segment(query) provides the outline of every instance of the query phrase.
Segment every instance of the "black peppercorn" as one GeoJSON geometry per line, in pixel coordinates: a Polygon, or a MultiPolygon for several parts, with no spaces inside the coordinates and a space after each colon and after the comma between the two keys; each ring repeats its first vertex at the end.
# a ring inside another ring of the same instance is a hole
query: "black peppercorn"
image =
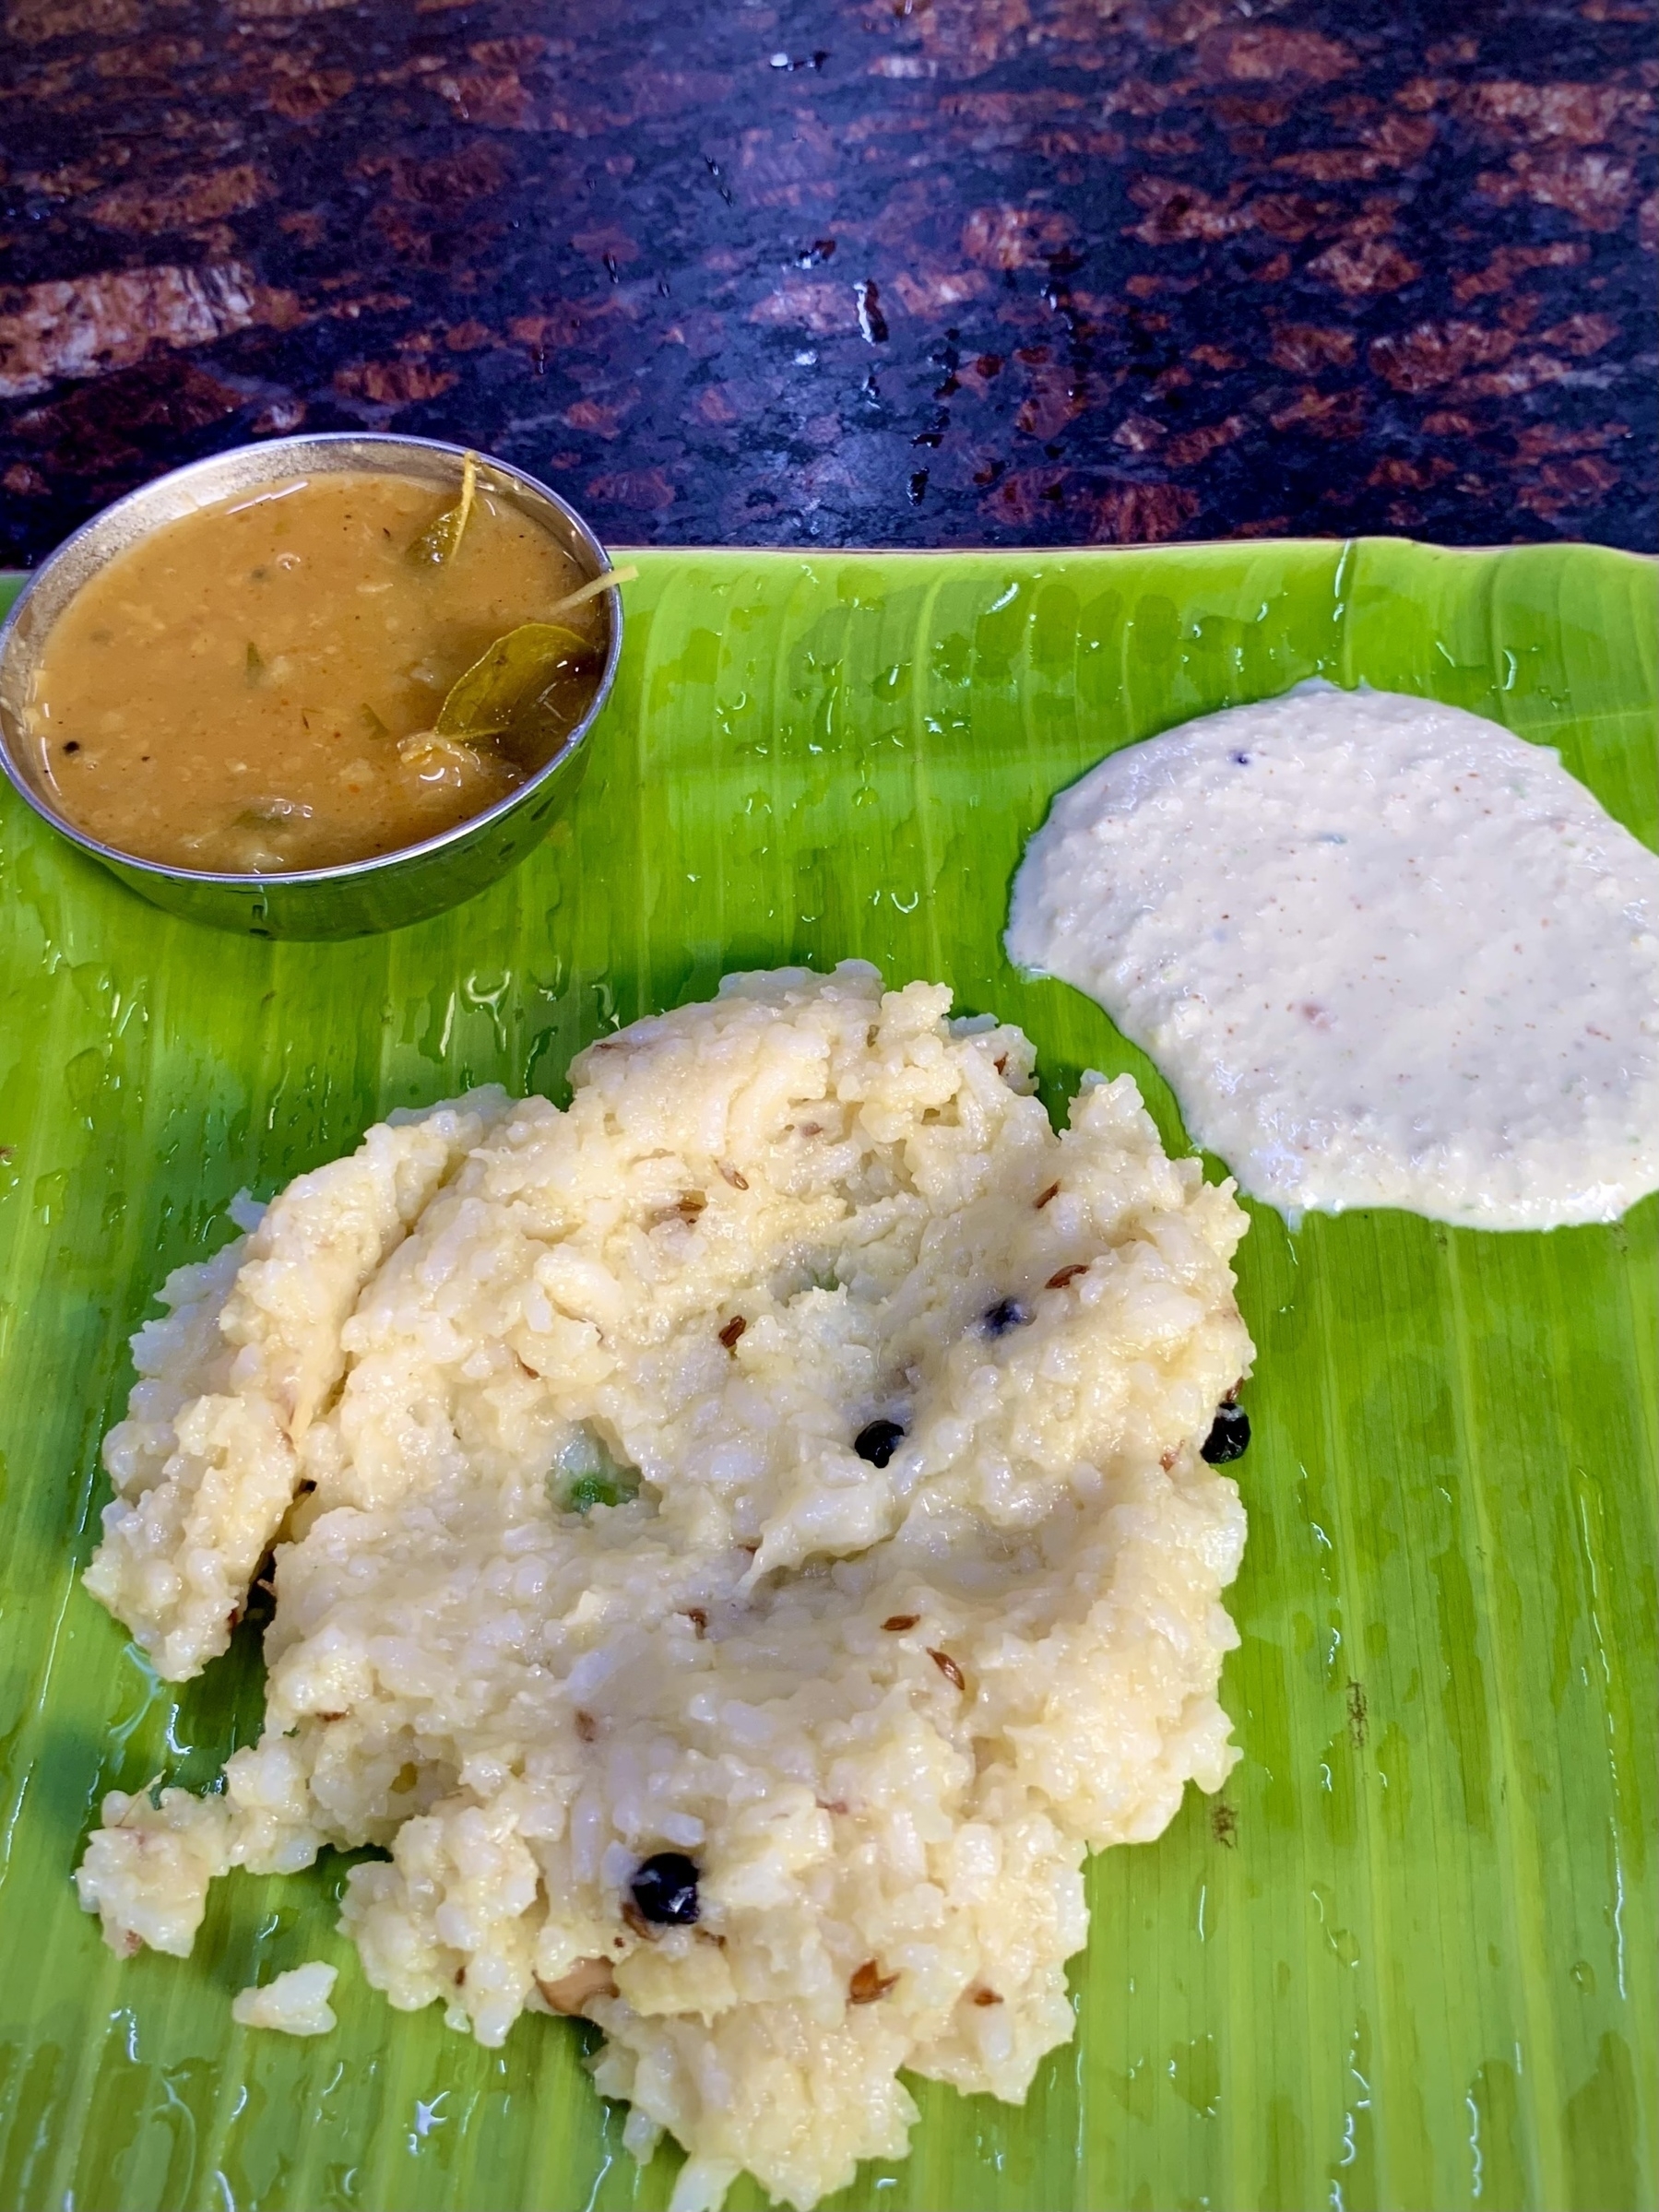
{"type": "Polygon", "coordinates": [[[1218,1408],[1211,1429],[1201,1449],[1201,1457],[1211,1465],[1226,1464],[1242,1456],[1249,1445],[1250,1437],[1250,1421],[1242,1407],[1233,1403],[1225,1403],[1218,1408]]]}
{"type": "Polygon", "coordinates": [[[990,1338],[998,1338],[1029,1322],[1031,1316],[1019,1300],[1010,1297],[999,1301],[985,1311],[981,1318],[981,1327],[985,1335],[990,1338]]]}
{"type": "Polygon", "coordinates": [[[859,1456],[878,1468],[885,1468],[906,1432],[901,1425],[889,1419],[873,1420],[859,1431],[854,1442],[854,1448],[859,1456]]]}
{"type": "Polygon", "coordinates": [[[631,1895],[643,1919],[658,1925],[689,1925],[698,1922],[700,1911],[698,1890],[699,1871],[693,1860],[677,1851],[654,1853],[641,1863],[631,1882],[631,1895]]]}

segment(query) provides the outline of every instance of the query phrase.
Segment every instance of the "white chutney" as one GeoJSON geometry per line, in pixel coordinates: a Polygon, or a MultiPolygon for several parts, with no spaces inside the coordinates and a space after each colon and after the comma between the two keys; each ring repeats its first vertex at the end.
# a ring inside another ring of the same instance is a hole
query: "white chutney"
{"type": "Polygon", "coordinates": [[[1063,978],[1096,1000],[1172,1083],[1191,1137],[1224,1158],[1247,1191],[1287,1213],[1386,1205],[1493,1230],[1611,1220],[1659,1184],[1659,862],[1548,751],[1475,715],[1423,698],[1316,684],[1191,722],[1111,755],[1057,800],[1016,875],[1006,948],[1022,969],[1063,978]]]}

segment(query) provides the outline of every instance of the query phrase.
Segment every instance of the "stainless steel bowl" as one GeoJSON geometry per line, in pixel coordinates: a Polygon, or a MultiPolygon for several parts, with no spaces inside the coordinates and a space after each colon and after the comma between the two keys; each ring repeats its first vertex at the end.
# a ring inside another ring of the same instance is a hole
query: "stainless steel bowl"
{"type": "MultiPolygon", "coordinates": [[[[440,441],[392,435],[332,433],[287,438],[233,449],[167,474],[111,505],[64,543],[31,579],[0,630],[0,764],[27,804],[148,900],[170,912],[226,929],[272,938],[337,939],[389,929],[444,912],[495,881],[528,853],[573,797],[586,766],[587,733],[610,692],[621,649],[622,621],[618,593],[600,595],[608,628],[604,667],[593,701],[560,751],[523,785],[488,810],[419,845],[331,868],[264,874],[189,871],[123,852],[89,835],[54,809],[24,713],[51,630],[77,593],[109,561],[159,526],[231,495],[299,474],[373,470],[425,480],[441,489],[458,488],[466,449],[440,441]]],[[[587,580],[610,570],[605,550],[575,512],[550,488],[507,463],[480,454],[494,483],[556,538],[587,580]]]]}

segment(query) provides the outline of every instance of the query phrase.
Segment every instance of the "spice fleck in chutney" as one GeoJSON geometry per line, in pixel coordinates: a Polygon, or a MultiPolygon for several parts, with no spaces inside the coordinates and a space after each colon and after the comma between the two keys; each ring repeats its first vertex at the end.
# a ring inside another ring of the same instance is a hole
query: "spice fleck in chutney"
{"type": "Polygon", "coordinates": [[[602,675],[608,617],[597,598],[618,576],[587,585],[568,552],[468,458],[458,498],[412,479],[364,471],[299,478],[205,507],[168,524],[115,557],[80,589],[55,626],[35,680],[28,723],[54,802],[68,822],[117,850],[185,870],[271,873],[330,867],[415,846],[492,807],[551,759],[586,711],[602,675]]]}

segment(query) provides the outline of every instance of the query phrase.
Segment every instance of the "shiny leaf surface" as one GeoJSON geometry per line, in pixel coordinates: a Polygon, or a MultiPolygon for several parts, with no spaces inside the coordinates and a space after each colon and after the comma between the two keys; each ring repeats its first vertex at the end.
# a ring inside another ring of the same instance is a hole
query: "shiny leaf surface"
{"type": "MultiPolygon", "coordinates": [[[[637,2172],[583,2071],[580,2025],[527,2017],[496,2053],[382,2004],[331,1925],[343,1869],[218,1885],[193,1959],[113,1959],[68,1882],[102,1792],[165,1775],[201,1787],[259,1721],[257,1624],[196,1684],[160,1685],[78,1583],[104,1496],[96,1447],[132,1379],[124,1344],[164,1271],[222,1240],[227,1201],[347,1150],[377,1115],[488,1079],[560,1093],[572,1052],[609,1027],[711,990],[724,969],[866,955],[895,980],[929,975],[1028,1028],[1052,1103],[1088,1068],[1134,1071],[1170,1142],[1179,1123],[1149,1065],[1074,991],[1015,976],[999,943],[1012,868],[1053,794],[1112,746],[1315,674],[1439,694],[1552,745],[1639,835],[1656,842],[1654,569],[1572,546],[1474,554],[1375,541],[1016,555],[642,554],[625,657],[575,811],[515,874],[462,910],[395,936],[330,947],[235,940],[163,918],[0,797],[0,2206],[153,2212],[469,2212],[665,2205],[676,2155],[637,2172]],[[231,1993],[312,1957],[339,1963],[337,2033],[305,2044],[232,2027],[231,1993]]],[[[1092,1863],[1093,1940],[1072,1968],[1078,2040],[1045,2061],[1024,2111],[923,2085],[911,2159],[862,2173],[839,2212],[1169,2212],[1187,2205],[1285,2212],[1630,2212],[1655,2200],[1655,1530],[1659,1201],[1613,1228],[1487,1236],[1381,1212],[1286,1226],[1261,1208],[1241,1254],[1241,1300],[1260,1348],[1239,1478],[1252,1523],[1222,1693],[1245,1756],[1219,1800],[1191,1795],[1164,1839],[1092,1863]]]]}

